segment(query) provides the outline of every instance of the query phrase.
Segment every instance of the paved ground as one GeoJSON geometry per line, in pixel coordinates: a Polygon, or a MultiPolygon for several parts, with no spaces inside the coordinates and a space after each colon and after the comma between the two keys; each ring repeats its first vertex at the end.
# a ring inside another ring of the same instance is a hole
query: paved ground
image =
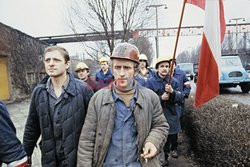
{"type": "MultiPolygon", "coordinates": [[[[23,100],[22,102],[7,104],[7,107],[12,119],[13,123],[14,123],[17,130],[17,134],[18,138],[22,141],[24,128],[26,122],[30,100],[23,100]]],[[[180,134],[179,141],[179,152],[180,154],[178,159],[170,158],[169,161],[169,167],[199,167],[195,163],[186,156],[187,152],[189,146],[188,141],[184,134],[180,134]]],[[[33,164],[34,167],[38,167],[41,166],[40,160],[41,158],[41,156],[39,148],[35,148],[32,158],[33,164]]]]}

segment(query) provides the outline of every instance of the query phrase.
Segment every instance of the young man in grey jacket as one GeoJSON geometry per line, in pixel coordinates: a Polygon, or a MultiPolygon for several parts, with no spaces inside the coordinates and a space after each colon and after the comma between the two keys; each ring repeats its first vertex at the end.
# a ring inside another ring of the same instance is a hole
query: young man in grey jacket
{"type": "Polygon", "coordinates": [[[165,143],[167,138],[169,126],[163,114],[161,105],[158,96],[152,91],[138,84],[133,78],[138,71],[139,59],[139,52],[136,46],[126,43],[121,43],[115,47],[111,57],[113,74],[116,80],[109,86],[99,91],[91,98],[84,126],[83,126],[79,141],[77,159],[77,166],[92,167],[128,166],[129,167],[161,167],[158,158],[158,154],[165,143]]]}

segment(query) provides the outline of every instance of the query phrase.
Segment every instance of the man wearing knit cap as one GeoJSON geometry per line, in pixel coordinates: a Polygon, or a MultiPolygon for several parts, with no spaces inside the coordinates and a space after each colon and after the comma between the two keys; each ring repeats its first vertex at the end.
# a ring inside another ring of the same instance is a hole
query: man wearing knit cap
{"type": "Polygon", "coordinates": [[[139,53],[137,47],[128,43],[120,43],[115,47],[111,57],[112,65],[111,65],[115,80],[109,88],[103,89],[97,92],[91,99],[84,125],[81,134],[78,147],[78,155],[77,166],[87,166],[104,167],[117,166],[140,167],[161,167],[158,158],[158,154],[166,141],[169,127],[167,122],[163,114],[160,102],[158,96],[152,91],[140,85],[133,78],[138,71],[139,65],[139,53]]]}

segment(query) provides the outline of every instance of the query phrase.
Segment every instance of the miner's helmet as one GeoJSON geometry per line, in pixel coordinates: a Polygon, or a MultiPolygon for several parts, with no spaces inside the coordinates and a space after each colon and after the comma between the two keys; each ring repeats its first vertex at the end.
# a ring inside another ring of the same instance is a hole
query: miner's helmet
{"type": "Polygon", "coordinates": [[[79,72],[77,71],[82,70],[84,69],[89,70],[89,68],[85,63],[81,62],[79,62],[76,67],[75,72],[79,72]]]}
{"type": "Polygon", "coordinates": [[[159,57],[158,57],[156,61],[155,68],[158,69],[158,65],[163,62],[168,62],[169,64],[172,59],[172,56],[161,56],[159,57]]]}
{"type": "Polygon", "coordinates": [[[130,44],[126,42],[122,43],[119,43],[114,49],[112,54],[110,58],[112,59],[110,60],[115,59],[125,59],[130,60],[134,62],[139,64],[139,52],[138,48],[134,45],[130,44]]]}
{"type": "Polygon", "coordinates": [[[108,63],[109,62],[109,58],[105,57],[101,57],[99,60],[99,64],[101,64],[103,62],[107,62],[108,63]]]}
{"type": "Polygon", "coordinates": [[[144,54],[140,54],[139,56],[139,60],[143,60],[148,61],[148,59],[146,55],[144,54]]]}

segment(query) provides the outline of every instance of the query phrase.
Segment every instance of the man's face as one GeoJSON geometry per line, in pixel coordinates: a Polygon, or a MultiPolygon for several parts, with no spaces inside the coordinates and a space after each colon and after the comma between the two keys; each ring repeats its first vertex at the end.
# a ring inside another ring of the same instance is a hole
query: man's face
{"type": "Polygon", "coordinates": [[[46,73],[51,77],[58,77],[64,75],[62,74],[66,74],[66,71],[69,67],[70,63],[69,61],[66,63],[64,58],[59,51],[55,50],[56,51],[47,52],[44,57],[44,61],[46,73]]]}
{"type": "Polygon", "coordinates": [[[81,69],[77,71],[77,74],[80,80],[84,80],[84,82],[87,78],[89,73],[87,70],[87,69],[81,69]]]}
{"type": "Polygon", "coordinates": [[[141,60],[139,61],[140,63],[140,68],[146,68],[146,60],[141,60]]]}
{"type": "Polygon", "coordinates": [[[114,59],[112,60],[113,64],[112,67],[113,71],[114,79],[115,77],[116,84],[119,88],[124,89],[132,87],[133,81],[132,83],[133,79],[134,75],[135,75],[134,62],[130,61],[131,60],[118,59],[114,59]]]}
{"type": "Polygon", "coordinates": [[[159,63],[157,71],[158,71],[158,73],[161,77],[165,77],[169,72],[169,62],[161,62],[163,63],[159,63]]]}
{"type": "Polygon", "coordinates": [[[100,63],[102,71],[106,71],[108,68],[109,67],[107,62],[102,62],[100,63]]]}

